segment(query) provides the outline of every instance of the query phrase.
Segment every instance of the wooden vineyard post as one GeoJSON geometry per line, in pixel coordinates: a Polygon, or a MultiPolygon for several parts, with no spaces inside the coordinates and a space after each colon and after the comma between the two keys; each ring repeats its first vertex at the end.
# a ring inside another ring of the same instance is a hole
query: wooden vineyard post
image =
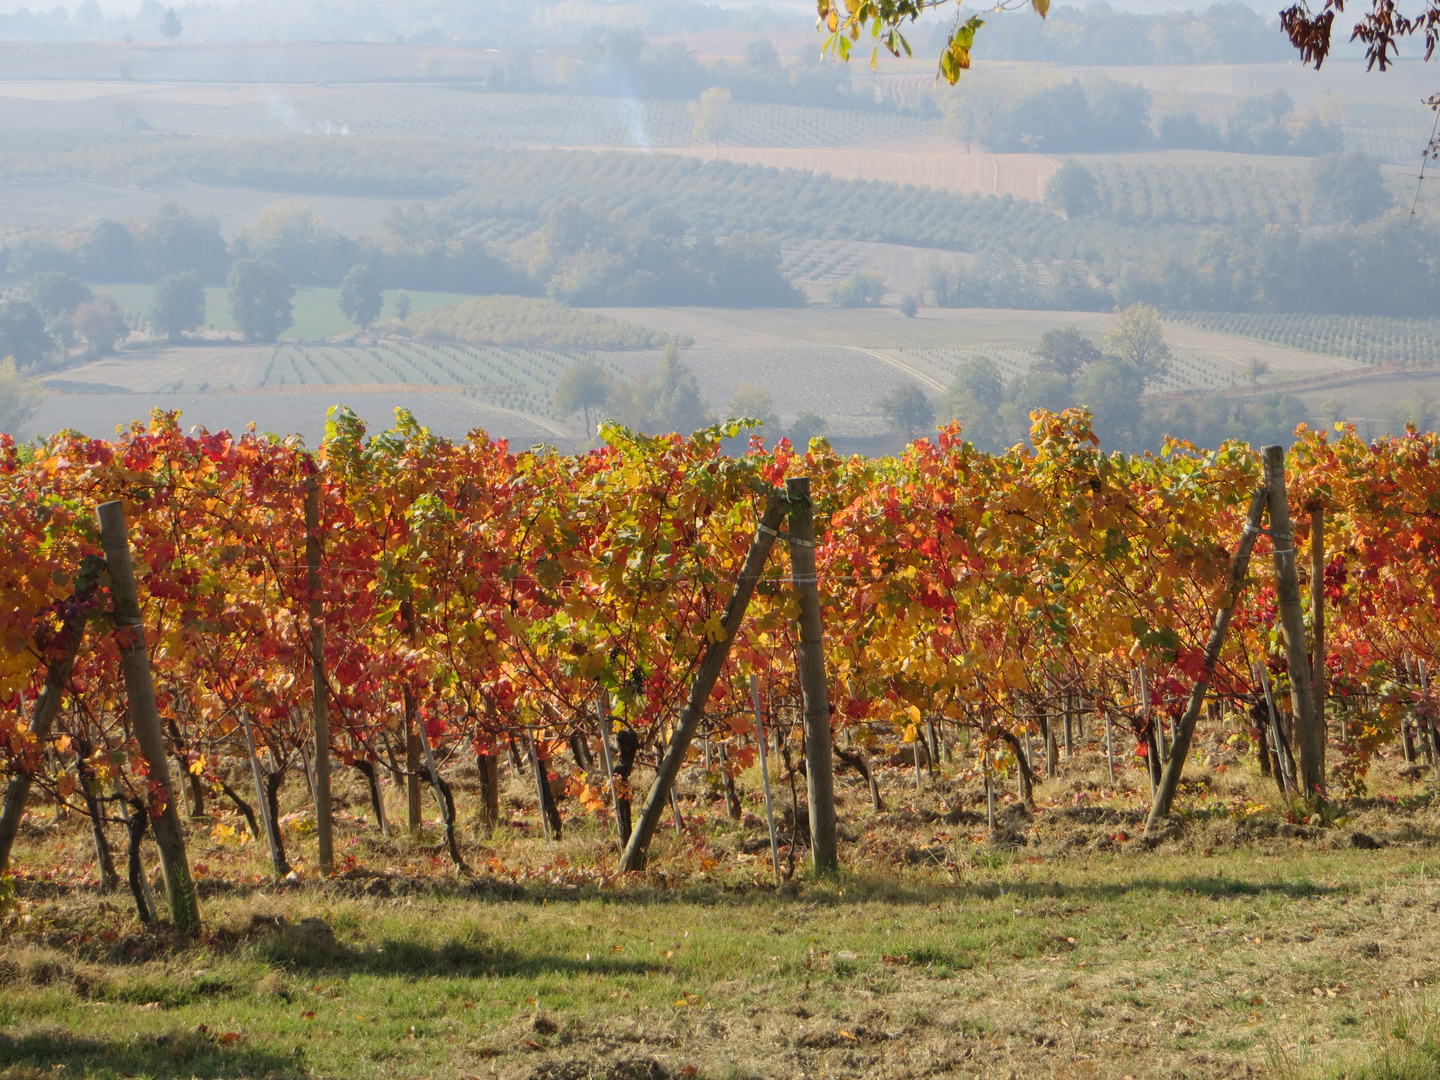
{"type": "MultiPolygon", "coordinates": [[[[48,668],[43,686],[32,711],[29,730],[38,744],[43,745],[48,737],[59,710],[84,633],[85,603],[94,591],[94,576],[82,570],[82,577],[54,645],[61,650],[61,657],[48,668]]],[[[0,811],[0,875],[8,869],[10,857],[32,784],[32,774],[18,768],[11,776],[6,786],[3,807],[0,811]]]]}
{"type": "Polygon", "coordinates": [[[1227,591],[1216,613],[1212,630],[1204,655],[1202,670],[1192,690],[1184,713],[1174,729],[1170,756],[1155,793],[1146,827],[1147,833],[1169,815],[1208,688],[1225,642],[1234,608],[1243,587],[1253,547],[1258,535],[1268,496],[1263,484],[1253,494],[1238,548],[1233,558],[1227,591]]]}
{"type": "Polygon", "coordinates": [[[486,836],[492,836],[499,823],[499,759],[498,748],[492,744],[487,753],[477,754],[477,770],[482,802],[482,819],[486,836]]]}
{"type": "Polygon", "coordinates": [[[189,866],[167,762],[163,732],[156,703],[123,507],[118,500],[99,505],[98,510],[102,545],[109,569],[114,622],[132,729],[148,767],[148,780],[160,788],[166,801],[159,817],[152,823],[166,885],[172,918],[178,928],[194,931],[201,925],[198,899],[189,866]]]}
{"type": "Polygon", "coordinates": [[[722,618],[720,641],[707,640],[686,704],[681,713],[638,821],[631,833],[621,861],[621,869],[625,872],[643,870],[647,851],[669,799],[669,793],[680,770],[686,753],[703,716],[707,701],[727,657],[787,509],[786,499],[780,492],[772,492],[769,497],[756,534],[722,618]]]}
{"type": "Polygon", "coordinates": [[[334,874],[333,835],[330,772],[330,727],[328,715],[328,681],[326,676],[323,603],[319,571],[321,555],[319,532],[319,483],[314,475],[306,479],[304,508],[306,537],[307,587],[309,598],[310,643],[312,666],[312,716],[315,751],[313,780],[319,864],[322,874],[334,874]]]}
{"type": "Polygon", "coordinates": [[[789,505],[789,527],[792,562],[792,581],[800,603],[798,663],[802,693],[806,767],[812,851],[816,871],[824,873],[838,871],[837,826],[835,811],[831,724],[825,668],[822,619],[816,575],[813,515],[808,476],[787,479],[786,492],[789,505]]]}
{"type": "Polygon", "coordinates": [[[1286,654],[1297,742],[1300,753],[1298,784],[1304,799],[1323,799],[1325,794],[1325,751],[1323,725],[1316,711],[1295,558],[1295,551],[1285,483],[1284,447],[1269,446],[1262,449],[1269,500],[1270,533],[1272,540],[1276,590],[1286,654]]]}
{"type": "Polygon", "coordinates": [[[1327,730],[1325,717],[1326,697],[1325,589],[1324,584],[1325,552],[1324,509],[1317,503],[1311,507],[1311,580],[1310,584],[1311,602],[1312,642],[1311,674],[1316,722],[1320,729],[1322,744],[1327,730]]]}
{"type": "Polygon", "coordinates": [[[563,828],[550,786],[547,766],[540,756],[540,744],[533,732],[527,729],[528,748],[535,780],[539,816],[542,822],[542,827],[548,839],[557,840],[562,838],[563,828]]]}
{"type": "Polygon", "coordinates": [[[780,884],[781,876],[778,858],[778,839],[774,816],[765,737],[760,698],[758,678],[753,672],[750,677],[750,684],[756,731],[759,761],[762,778],[774,874],[777,888],[780,884]]]}

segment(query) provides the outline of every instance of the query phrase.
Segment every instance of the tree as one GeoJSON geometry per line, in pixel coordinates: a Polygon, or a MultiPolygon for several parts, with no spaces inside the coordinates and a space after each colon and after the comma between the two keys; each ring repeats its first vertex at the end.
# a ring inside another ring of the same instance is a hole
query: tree
{"type": "Polygon", "coordinates": [[[158,202],[156,209],[137,237],[141,254],[149,271],[158,276],[194,269],[206,281],[221,281],[231,258],[215,217],[202,218],[170,199],[158,202]]]}
{"type": "MultiPolygon", "coordinates": [[[[1399,39],[1423,31],[1426,45],[1425,59],[1430,61],[1440,41],[1440,0],[1425,0],[1422,6],[1410,16],[1404,15],[1392,0],[1370,0],[1370,11],[1361,15],[1358,20],[1346,19],[1345,23],[1354,22],[1351,39],[1364,42],[1368,70],[1378,66],[1382,72],[1395,61],[1399,39]]],[[[1302,62],[1320,68],[1329,54],[1335,15],[1344,10],[1344,0],[1324,0],[1320,12],[1312,13],[1306,0],[1280,11],[1281,26],[1301,55],[1302,62]]]]}
{"type": "Polygon", "coordinates": [[[42,271],[33,275],[27,284],[26,291],[34,304],[47,319],[74,312],[79,305],[92,298],[91,290],[84,284],[67,274],[57,271],[42,271]]]}
{"type": "Polygon", "coordinates": [[[362,331],[368,329],[378,317],[383,307],[383,289],[379,276],[369,264],[360,264],[351,268],[343,280],[339,297],[339,307],[346,319],[359,327],[362,331]]]}
{"type": "Polygon", "coordinates": [[[174,7],[168,7],[165,12],[158,27],[161,35],[169,41],[177,40],[183,31],[183,24],[174,7]]]}
{"type": "Polygon", "coordinates": [[[149,316],[150,323],[172,342],[177,341],[183,332],[199,328],[206,322],[206,295],[204,286],[198,274],[193,271],[184,271],[177,274],[167,275],[159,280],[154,291],[149,316]]]}
{"type": "Polygon", "coordinates": [[[1050,178],[1045,190],[1045,201],[1063,212],[1068,220],[1095,213],[1099,208],[1099,196],[1094,176],[1086,166],[1072,160],[1067,162],[1050,178]]]}
{"type": "Polygon", "coordinates": [[[578,411],[583,412],[585,435],[588,440],[592,433],[591,410],[604,406],[610,398],[610,379],[601,365],[592,359],[584,359],[574,364],[562,374],[557,384],[554,397],[556,405],[564,415],[572,415],[578,411]]]}
{"type": "Polygon", "coordinates": [[[1146,443],[1145,412],[1141,399],[1146,383],[1136,364],[1117,356],[1107,356],[1088,366],[1075,382],[1074,395],[1075,403],[1091,411],[1095,432],[1104,446],[1137,451],[1146,443]]]}
{"type": "Polygon", "coordinates": [[[1072,386],[1075,377],[1084,367],[1101,359],[1101,352],[1087,339],[1081,336],[1074,326],[1061,330],[1051,330],[1042,335],[1040,346],[1035,352],[1040,368],[1058,373],[1072,386]]]}
{"type": "Polygon", "coordinates": [[[392,205],[382,225],[382,230],[396,244],[413,249],[424,249],[445,244],[458,231],[455,222],[445,213],[437,211],[433,212],[423,203],[417,200],[404,205],[392,205]]]}
{"type": "Polygon", "coordinates": [[[950,386],[935,404],[941,419],[953,419],[961,422],[963,435],[981,449],[990,452],[998,452],[1004,447],[1005,433],[999,411],[1004,401],[1004,386],[998,368],[987,356],[973,356],[960,363],[950,386]]]}
{"type": "Polygon", "coordinates": [[[403,289],[398,292],[395,302],[395,306],[396,316],[399,322],[404,323],[406,322],[411,312],[411,300],[407,293],[403,289]]]}
{"type": "Polygon", "coordinates": [[[1312,160],[1308,169],[1316,211],[1329,221],[1362,224],[1380,216],[1393,206],[1393,197],[1386,187],[1378,163],[1360,154],[1326,154],[1312,160]]]}
{"type": "Polygon", "coordinates": [[[140,255],[134,236],[124,224],[112,219],[104,219],[94,226],[81,249],[81,259],[86,276],[91,280],[110,282],[133,280],[140,270],[140,255]]]}
{"type": "Polygon", "coordinates": [[[897,386],[876,403],[890,428],[897,433],[909,438],[924,432],[933,425],[935,417],[934,409],[930,401],[920,389],[912,383],[905,383],[897,386]]]}
{"type": "Polygon", "coordinates": [[[19,434],[20,429],[37,409],[43,397],[43,389],[39,380],[20,376],[14,356],[5,356],[0,362],[0,431],[14,436],[19,434]]]}
{"type": "Polygon", "coordinates": [[[102,294],[77,306],[72,318],[74,327],[88,342],[88,354],[92,356],[107,355],[113,352],[116,340],[127,336],[128,332],[123,313],[110,295],[102,294]]]}
{"type": "Polygon", "coordinates": [[[1040,409],[1058,413],[1074,404],[1074,389],[1071,381],[1048,365],[1034,364],[1027,372],[1011,381],[1006,388],[1006,401],[998,411],[1005,429],[1004,441],[1023,441],[1030,431],[1030,413],[1040,409]]]}
{"type": "Polygon", "coordinates": [[[787,432],[786,436],[795,448],[803,452],[808,449],[810,443],[813,439],[823,437],[828,429],[828,423],[823,417],[811,411],[803,411],[797,415],[787,432]]]}
{"type": "Polygon", "coordinates": [[[34,305],[26,301],[0,299],[0,356],[11,356],[23,369],[37,366],[55,347],[54,342],[47,330],[44,317],[34,305]]]}
{"type": "Polygon", "coordinates": [[[273,262],[244,258],[233,265],[227,278],[230,312],[246,341],[272,342],[293,323],[293,298],[295,290],[279,267],[273,262]]]}
{"type": "Polygon", "coordinates": [[[686,106],[693,120],[692,137],[698,143],[713,143],[717,145],[730,132],[733,122],[733,107],[731,91],[723,87],[712,87],[702,92],[698,100],[686,106]]]}
{"type": "Polygon", "coordinates": [[[879,306],[887,290],[887,283],[882,275],[873,271],[856,271],[844,279],[832,285],[827,294],[830,301],[840,306],[850,308],[879,306]]]}
{"type": "Polygon", "coordinates": [[[1171,354],[1165,341],[1158,310],[1149,305],[1137,303],[1119,312],[1113,324],[1105,333],[1106,343],[1111,353],[1121,360],[1133,365],[1142,382],[1147,384],[1166,372],[1171,354]]]}
{"type": "Polygon", "coordinates": [[[762,426],[772,431],[779,427],[779,422],[772,397],[768,391],[748,382],[742,382],[731,399],[728,409],[729,417],[736,419],[756,419],[761,421],[762,426]]]}
{"type": "MultiPolygon", "coordinates": [[[[822,49],[848,61],[855,41],[865,38],[876,42],[871,54],[872,63],[882,48],[897,58],[912,51],[902,32],[903,25],[917,20],[925,13],[945,6],[949,0],[878,0],[872,3],[850,3],[843,0],[818,0],[819,21],[828,34],[822,49]]],[[[1355,20],[1347,13],[1341,25],[1355,24],[1350,38],[1364,43],[1369,68],[1384,70],[1395,61],[1399,39],[1423,32],[1426,47],[1425,58],[1429,61],[1440,44],[1440,0],[1423,0],[1418,10],[1407,16],[1393,0],[1369,0],[1369,10],[1355,20]]],[[[1307,0],[1301,0],[1280,13],[1281,28],[1301,55],[1302,62],[1319,68],[1329,55],[1336,15],[1346,11],[1346,0],[1324,0],[1318,12],[1311,10],[1307,0]]],[[[978,32],[987,24],[977,14],[962,21],[958,14],[943,40],[938,65],[940,76],[953,86],[970,69],[978,32]]],[[[1051,0],[1029,0],[1031,8],[1043,19],[1049,12],[1051,0]]]]}
{"type": "Polygon", "coordinates": [[[653,384],[654,397],[650,411],[661,430],[689,433],[709,423],[711,418],[693,371],[681,360],[678,347],[674,342],[668,342],[664,348],[653,384]]]}
{"type": "Polygon", "coordinates": [[[359,247],[352,239],[343,236],[305,203],[293,200],[283,200],[266,206],[256,218],[246,226],[235,245],[237,257],[261,258],[278,263],[292,281],[333,283],[357,262],[359,247]]]}
{"type": "Polygon", "coordinates": [[[918,298],[913,294],[908,293],[903,295],[898,305],[899,309],[906,318],[915,318],[918,316],[919,306],[918,298]]]}
{"type": "Polygon", "coordinates": [[[672,340],[665,345],[659,365],[653,374],[637,373],[631,381],[613,386],[609,398],[615,416],[630,427],[653,432],[672,432],[689,433],[711,422],[709,411],[701,394],[696,376],[681,359],[678,347],[672,340]]]}

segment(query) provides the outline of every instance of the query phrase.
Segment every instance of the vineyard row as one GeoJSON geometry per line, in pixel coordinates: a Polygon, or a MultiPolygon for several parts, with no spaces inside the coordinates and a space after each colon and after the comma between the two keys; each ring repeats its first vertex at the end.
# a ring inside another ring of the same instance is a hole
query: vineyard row
{"type": "MultiPolygon", "coordinates": [[[[484,820],[497,823],[499,760],[532,769],[543,830],[556,836],[577,813],[613,821],[626,848],[619,867],[636,870],[679,782],[703,763],[737,814],[734,779],[765,752],[760,727],[777,719],[798,733],[774,744],[788,771],[804,753],[814,859],[821,869],[836,860],[829,754],[875,786],[872,764],[897,753],[960,756],[965,774],[1030,795],[1039,764],[1083,713],[1105,737],[1113,768],[1142,764],[1156,793],[1154,815],[1168,814],[1191,742],[1239,729],[1257,745],[1287,803],[1362,792],[1376,755],[1440,751],[1435,725],[1440,599],[1440,435],[1414,433],[1365,444],[1350,429],[1333,436],[1301,429],[1287,459],[1232,442],[1211,453],[1174,443],[1158,456],[1103,453],[1083,412],[1035,413],[1031,444],[995,456],[977,451],[954,426],[888,460],[840,459],[820,441],[800,455],[786,442],[730,459],[719,448],[734,426],[659,438],[607,427],[605,446],[581,456],[520,452],[480,435],[459,444],[435,437],[402,411],[394,427],[370,438],[356,416],[338,408],[319,452],[274,437],[183,431],[163,412],[111,443],[63,433],[39,448],[0,444],[0,539],[11,556],[0,571],[0,761],[8,781],[0,854],[6,860],[32,789],[96,820],[97,864],[106,872],[105,823],[124,821],[132,848],[153,825],[177,923],[197,916],[167,763],[177,763],[193,797],[231,799],[283,877],[293,867],[279,823],[279,791],[296,772],[313,788],[320,868],[334,868],[327,830],[331,761],[366,776],[381,823],[380,770],[434,790],[453,862],[464,868],[451,780],[461,763],[475,762],[484,820]]],[[[156,914],[135,885],[141,917],[156,914]]]]}

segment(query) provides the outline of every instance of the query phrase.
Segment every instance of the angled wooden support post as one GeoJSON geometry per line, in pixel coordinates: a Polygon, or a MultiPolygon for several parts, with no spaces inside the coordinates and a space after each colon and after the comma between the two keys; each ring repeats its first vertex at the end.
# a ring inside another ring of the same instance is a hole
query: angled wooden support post
{"type": "Polygon", "coordinates": [[[785,496],[777,491],[770,494],[756,534],[722,618],[720,641],[707,641],[685,706],[681,713],[639,819],[631,833],[621,861],[622,871],[637,871],[644,868],[648,848],[668,803],[670,792],[701,720],[711,692],[727,657],[787,509],[785,496]]]}
{"type": "Polygon", "coordinates": [[[191,875],[168,767],[163,733],[155,697],[123,507],[118,500],[98,506],[102,545],[109,569],[114,620],[132,728],[148,767],[148,779],[162,789],[166,805],[153,826],[173,920],[178,928],[193,931],[200,927],[198,899],[191,875]]]}
{"type": "MultiPolygon", "coordinates": [[[[59,710],[84,633],[86,604],[94,590],[94,579],[88,574],[83,576],[64,618],[60,632],[52,643],[52,649],[61,655],[49,665],[43,686],[35,702],[29,726],[30,733],[41,746],[48,737],[59,710]]],[[[11,853],[33,780],[31,772],[20,769],[12,774],[6,786],[0,817],[0,875],[8,869],[11,853]]]]}
{"type": "Polygon", "coordinates": [[[1225,642],[1234,608],[1243,587],[1253,547],[1258,536],[1269,496],[1263,483],[1253,494],[1239,544],[1232,561],[1227,591],[1215,616],[1212,633],[1206,647],[1202,670],[1193,688],[1184,713],[1172,732],[1173,742],[1169,758],[1155,793],[1146,827],[1147,833],[1169,815],[1208,688],[1225,642]]]}
{"type": "Polygon", "coordinates": [[[1285,485],[1284,447],[1269,446],[1262,449],[1269,500],[1269,522],[1273,546],[1276,590],[1285,648],[1296,736],[1300,755],[1298,780],[1303,798],[1323,800],[1325,793],[1325,752],[1323,723],[1316,711],[1296,563],[1296,553],[1285,485]]]}

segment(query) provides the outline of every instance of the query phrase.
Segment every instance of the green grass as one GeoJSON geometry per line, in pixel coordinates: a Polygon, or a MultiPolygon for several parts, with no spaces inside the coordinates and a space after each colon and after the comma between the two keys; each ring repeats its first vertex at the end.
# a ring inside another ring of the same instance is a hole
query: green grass
{"type": "MultiPolygon", "coordinates": [[[[356,328],[343,317],[338,308],[339,288],[302,287],[297,289],[294,299],[294,323],[282,336],[303,341],[322,341],[353,332],[356,328]]],[[[114,285],[92,284],[93,291],[109,293],[124,310],[144,317],[151,305],[154,287],[150,285],[124,284],[114,285]]],[[[224,287],[207,287],[207,318],[220,331],[238,332],[229,312],[228,292],[224,287]]],[[[407,292],[412,304],[412,317],[438,307],[454,305],[468,298],[465,294],[417,291],[407,292]]],[[[380,322],[386,322],[397,318],[394,305],[398,294],[396,290],[387,290],[380,322]]]]}
{"type": "Polygon", "coordinates": [[[956,875],[853,875],[785,890],[698,884],[676,890],[453,882],[400,882],[395,897],[356,899],[345,884],[287,892],[243,884],[205,901],[211,941],[199,946],[137,934],[120,899],[98,912],[93,897],[28,907],[32,920],[0,953],[0,1077],[65,1065],[68,1076],[464,1076],[581,1059],[601,1074],[624,1057],[658,1055],[670,1075],[765,1076],[849,1066],[871,1076],[915,1058],[1066,1076],[1156,1075],[1154,1065],[1177,1056],[1215,1065],[1186,1074],[1205,1077],[1273,1052],[1298,1077],[1297,1048],[1323,1044],[1330,1063],[1358,1054],[1371,1063],[1348,1077],[1435,1077],[1437,1058],[1425,1021],[1375,1023],[1381,994],[1426,970],[1430,941],[1414,938],[1415,963],[1355,963],[1353,941],[1384,934],[1395,913],[1436,894],[1435,885],[1406,853],[1307,852],[1105,856],[1046,863],[1016,853],[987,868],[965,859],[956,875]],[[325,919],[335,937],[297,926],[308,915],[325,919]],[[281,913],[290,923],[280,931],[263,921],[281,913]],[[1077,1059],[1091,1071],[1067,1072],[1077,1059]]]}

